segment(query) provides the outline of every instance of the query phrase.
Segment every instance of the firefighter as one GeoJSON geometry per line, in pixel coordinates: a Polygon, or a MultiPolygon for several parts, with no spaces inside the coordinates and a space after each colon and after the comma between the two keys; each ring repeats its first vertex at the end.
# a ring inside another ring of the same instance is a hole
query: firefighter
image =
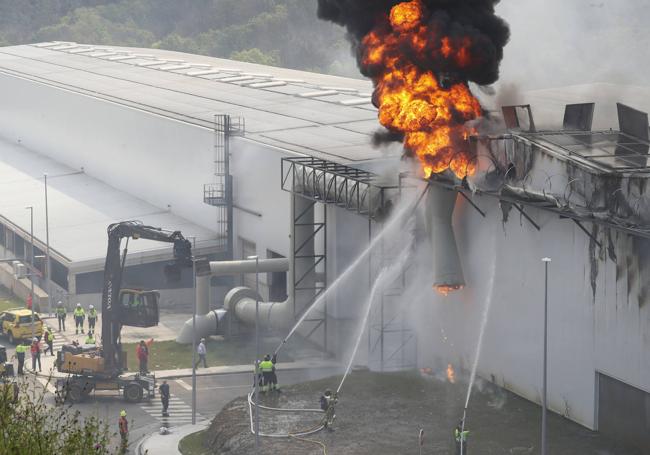
{"type": "Polygon", "coordinates": [[[277,354],[274,354],[271,359],[273,366],[272,371],[270,377],[270,384],[271,390],[275,391],[280,392],[280,390],[278,386],[277,374],[276,372],[277,354]]]}
{"type": "Polygon", "coordinates": [[[325,412],[322,422],[323,426],[330,431],[334,431],[332,425],[336,416],[335,413],[335,406],[338,400],[337,394],[333,393],[327,388],[324,393],[320,398],[320,405],[321,409],[325,412]]]}
{"type": "Polygon", "coordinates": [[[276,390],[277,384],[277,377],[275,377],[275,362],[271,360],[271,355],[267,354],[264,358],[264,360],[259,363],[259,368],[261,372],[262,376],[263,383],[261,391],[264,392],[272,390],[276,390]]]}
{"type": "Polygon", "coordinates": [[[88,329],[89,333],[94,333],[95,329],[95,325],[97,320],[98,315],[97,310],[93,307],[95,306],[91,304],[90,306],[89,304],[88,319],[88,329]]]}
{"type": "Polygon", "coordinates": [[[127,414],[125,410],[121,410],[120,415],[118,422],[118,426],[121,439],[121,453],[125,454],[127,450],[128,446],[128,433],[129,435],[128,425],[127,414]]]}
{"type": "Polygon", "coordinates": [[[59,332],[64,331],[65,331],[65,320],[67,315],[66,310],[66,309],[63,304],[62,301],[58,301],[57,304],[56,313],[58,321],[59,331],[59,332]]]}
{"type": "Polygon", "coordinates": [[[84,334],[83,324],[85,317],[85,312],[82,307],[80,303],[77,303],[76,307],[73,313],[74,319],[75,320],[76,334],[80,333],[79,332],[79,329],[81,329],[81,333],[84,334]]]}
{"type": "Polygon", "coordinates": [[[54,336],[50,328],[46,326],[45,331],[43,337],[45,342],[46,342],[47,347],[43,353],[47,355],[48,349],[53,357],[54,355],[53,350],[53,346],[54,336]]]}
{"type": "Polygon", "coordinates": [[[464,420],[461,419],[458,424],[454,431],[454,436],[456,447],[456,455],[467,455],[467,438],[470,431],[466,430],[465,431],[464,420]]]}

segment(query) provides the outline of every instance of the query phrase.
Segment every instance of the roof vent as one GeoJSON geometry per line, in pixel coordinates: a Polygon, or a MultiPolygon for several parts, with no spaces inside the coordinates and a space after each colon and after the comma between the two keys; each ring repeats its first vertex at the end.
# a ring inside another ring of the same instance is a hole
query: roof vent
{"type": "Polygon", "coordinates": [[[525,131],[530,132],[535,132],[536,130],[532,113],[531,107],[528,103],[527,105],[522,105],[502,106],[503,119],[508,129],[525,131]]]}
{"type": "Polygon", "coordinates": [[[565,106],[565,110],[563,122],[563,129],[566,130],[591,131],[594,111],[595,103],[583,103],[579,104],[568,104],[565,106]]]}

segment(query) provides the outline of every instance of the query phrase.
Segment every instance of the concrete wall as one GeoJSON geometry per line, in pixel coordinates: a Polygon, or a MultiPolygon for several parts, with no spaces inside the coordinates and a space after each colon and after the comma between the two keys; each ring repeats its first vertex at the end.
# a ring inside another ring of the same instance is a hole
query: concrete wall
{"type": "MultiPolygon", "coordinates": [[[[497,202],[484,197],[474,199],[488,215],[484,219],[463,200],[457,201],[454,224],[467,283],[464,290],[442,297],[432,291],[423,298],[412,320],[419,330],[420,365],[442,367],[449,361],[457,368],[469,370],[474,357],[484,307],[491,294],[492,301],[478,369],[479,375],[536,402],[540,402],[542,378],[544,275],[542,257],[551,256],[549,287],[549,404],[552,409],[590,428],[595,428],[595,374],[597,370],[646,391],[650,391],[650,306],[639,300],[635,287],[643,278],[641,268],[633,266],[636,253],[628,236],[614,235],[613,241],[617,262],[599,250],[573,222],[531,208],[527,211],[542,228],[538,231],[515,211],[510,211],[508,221],[503,222],[503,212],[497,202]],[[490,291],[490,277],[494,273],[494,287],[490,291]],[[595,293],[591,285],[592,273],[595,277],[595,293]]],[[[600,229],[601,241],[608,242],[600,229]]]]}
{"type": "MultiPolygon", "coordinates": [[[[231,144],[231,174],[233,178],[233,194],[234,204],[246,210],[233,209],[234,257],[242,260],[241,238],[255,243],[257,255],[261,258],[267,258],[267,249],[289,258],[290,246],[290,193],[280,190],[280,170],[281,158],[289,155],[240,138],[233,138],[231,144]],[[257,217],[254,213],[262,215],[257,217]]],[[[259,278],[261,295],[268,296],[267,274],[260,274],[259,278]]]]}
{"type": "Polygon", "coordinates": [[[214,229],[215,209],[203,203],[203,184],[212,182],[214,153],[214,140],[213,131],[88,96],[7,75],[0,75],[0,136],[48,156],[76,169],[84,168],[86,173],[163,209],[170,205],[172,212],[209,229],[214,229]]]}

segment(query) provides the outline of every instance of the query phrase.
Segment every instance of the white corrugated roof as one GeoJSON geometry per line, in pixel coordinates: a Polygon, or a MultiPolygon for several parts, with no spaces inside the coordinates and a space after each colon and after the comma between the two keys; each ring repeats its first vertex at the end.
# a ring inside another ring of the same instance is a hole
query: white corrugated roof
{"type": "MultiPolygon", "coordinates": [[[[108,224],[126,220],[140,220],[145,224],[172,230],[179,230],[187,237],[195,237],[197,249],[205,252],[216,251],[223,241],[219,242],[215,233],[112,187],[83,173],[23,147],[0,140],[0,216],[3,223],[9,221],[26,235],[30,232],[30,213],[26,206],[32,205],[34,209],[34,234],[39,248],[44,248],[45,234],[44,172],[48,173],[48,193],[50,244],[56,259],[72,263],[72,268],[96,269],[102,267],[106,253],[108,224]]],[[[172,256],[172,245],[146,240],[129,241],[128,264],[166,260],[172,256]]]]}
{"type": "MultiPolygon", "coordinates": [[[[386,150],[373,149],[370,136],[379,128],[376,109],[371,103],[372,83],[367,80],[346,78],[161,50],[84,45],[72,43],[52,42],[0,48],[0,71],[112,101],[198,125],[211,128],[214,114],[224,113],[245,118],[247,139],[292,151],[346,164],[386,157],[386,150]],[[326,149],[319,144],[330,144],[326,149]]],[[[389,151],[397,157],[401,152],[401,144],[394,144],[389,151]]]]}

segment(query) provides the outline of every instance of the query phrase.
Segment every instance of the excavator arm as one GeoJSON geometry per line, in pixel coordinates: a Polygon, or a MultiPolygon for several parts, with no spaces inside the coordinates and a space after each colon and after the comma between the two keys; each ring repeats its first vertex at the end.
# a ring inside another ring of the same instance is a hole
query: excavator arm
{"type": "Polygon", "coordinates": [[[102,298],[102,343],[104,363],[104,371],[111,371],[118,375],[121,371],[121,353],[120,334],[122,326],[136,326],[145,327],[158,325],[157,293],[153,292],[123,291],[130,293],[130,299],[141,299],[138,303],[145,311],[141,314],[151,313],[155,308],[155,317],[147,317],[140,320],[133,319],[134,314],[127,306],[127,300],[121,293],[121,286],[124,263],[127,251],[125,246],[123,259],[120,252],[122,240],[126,238],[128,243],[128,239],[146,239],[162,242],[173,243],[174,261],[165,268],[169,276],[176,276],[180,278],[180,270],[185,267],[192,267],[192,256],[191,243],[178,231],[167,231],[159,228],[148,226],[136,221],[127,221],[113,224],[108,227],[108,245],[105,265],[102,298]]]}

